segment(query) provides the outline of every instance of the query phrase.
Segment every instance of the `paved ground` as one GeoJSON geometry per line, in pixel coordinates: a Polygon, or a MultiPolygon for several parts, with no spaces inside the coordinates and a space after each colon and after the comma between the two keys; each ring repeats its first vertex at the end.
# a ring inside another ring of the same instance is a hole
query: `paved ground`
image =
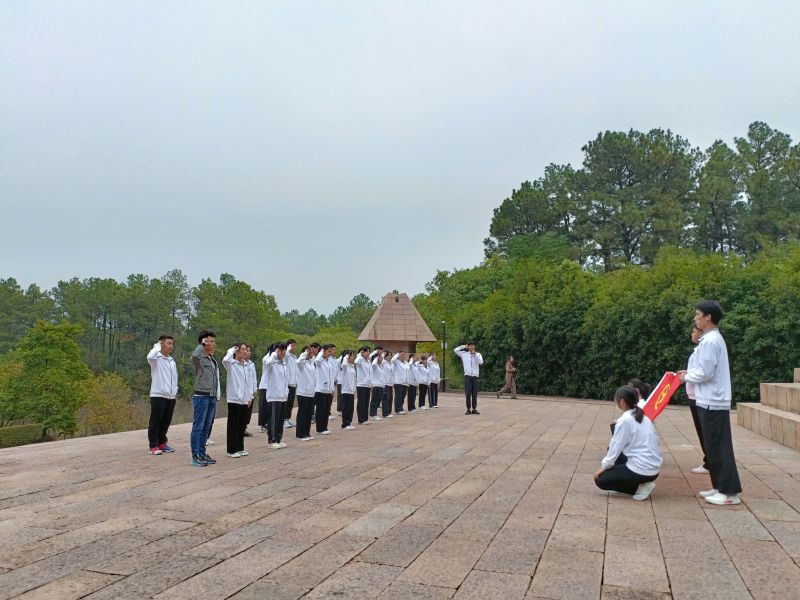
{"type": "MultiPolygon", "coordinates": [[[[0,598],[46,598],[270,599],[321,598],[439,599],[722,598],[799,598],[800,592],[800,454],[736,426],[734,434],[745,494],[741,507],[712,507],[698,501],[693,493],[708,486],[707,477],[689,473],[700,459],[688,411],[671,407],[657,419],[666,462],[652,499],[641,503],[600,493],[590,480],[609,441],[608,423],[615,413],[610,404],[549,399],[481,400],[482,416],[464,416],[460,397],[444,395],[439,410],[401,417],[301,444],[288,436],[289,449],[267,452],[263,438],[248,438],[249,458],[229,459],[218,444],[216,467],[188,467],[187,424],[172,428],[178,453],[156,457],[145,455],[145,435],[134,432],[0,450],[0,598]]],[[[223,421],[215,427],[217,441],[223,441],[223,421]]]]}

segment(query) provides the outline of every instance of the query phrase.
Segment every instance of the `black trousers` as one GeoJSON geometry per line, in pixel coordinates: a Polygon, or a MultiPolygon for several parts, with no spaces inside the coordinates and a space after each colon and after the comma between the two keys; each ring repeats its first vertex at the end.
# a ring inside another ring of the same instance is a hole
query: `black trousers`
{"type": "Polygon", "coordinates": [[[698,416],[703,436],[708,467],[713,488],[726,495],[739,494],[742,490],[733,450],[729,410],[709,410],[697,405],[698,416]]]}
{"type": "Polygon", "coordinates": [[[407,407],[409,412],[416,409],[417,385],[409,385],[407,393],[407,407]]]}
{"type": "Polygon", "coordinates": [[[464,375],[464,386],[466,402],[466,408],[474,410],[477,408],[477,403],[479,383],[479,377],[464,375]]]}
{"type": "Polygon", "coordinates": [[[341,393],[341,405],[342,409],[341,426],[343,428],[352,424],[353,415],[354,413],[354,394],[350,393],[341,393]]]}
{"type": "Polygon", "coordinates": [[[294,407],[296,395],[296,386],[288,386],[288,396],[287,400],[284,404],[283,420],[290,420],[291,418],[294,407]]]}
{"type": "Polygon", "coordinates": [[[336,384],[336,409],[338,413],[342,413],[342,401],[341,384],[336,384]]]}
{"type": "Polygon", "coordinates": [[[370,388],[361,386],[357,386],[356,389],[357,399],[356,410],[358,422],[362,423],[368,420],[370,408],[370,388]]]}
{"type": "Polygon", "coordinates": [[[708,470],[708,462],[706,456],[705,443],[704,441],[698,414],[698,408],[696,405],[696,401],[690,399],[689,404],[695,429],[700,443],[703,454],[703,459],[702,466],[708,470]]]}
{"type": "Polygon", "coordinates": [[[384,387],[383,395],[381,401],[382,417],[386,417],[392,413],[393,399],[393,389],[392,385],[388,385],[384,387]]]}
{"type": "Polygon", "coordinates": [[[334,394],[317,392],[314,397],[315,409],[316,416],[315,418],[316,432],[320,433],[328,430],[328,423],[334,394]]]}
{"type": "Polygon", "coordinates": [[[439,384],[433,382],[429,384],[429,406],[438,406],[438,392],[439,384]]]}
{"type": "Polygon", "coordinates": [[[396,384],[394,386],[394,412],[398,413],[404,410],[404,404],[406,395],[408,390],[408,385],[396,384]]]}
{"type": "Polygon", "coordinates": [[[297,395],[298,408],[295,431],[297,439],[298,438],[310,437],[312,412],[314,408],[315,398],[310,396],[297,395]]]}
{"type": "Polygon", "coordinates": [[[271,401],[266,403],[269,405],[270,417],[268,427],[268,443],[280,443],[282,439],[284,427],[284,421],[283,416],[285,408],[284,405],[286,401],[271,401]]]}
{"type": "Polygon", "coordinates": [[[245,418],[247,411],[247,405],[240,404],[229,402],[227,405],[228,410],[227,427],[227,452],[230,454],[244,450],[244,428],[245,418]]]}
{"type": "Polygon", "coordinates": [[[640,475],[630,470],[626,465],[627,459],[624,454],[620,454],[614,466],[602,472],[595,481],[596,485],[601,489],[608,491],[615,491],[626,494],[632,495],[636,492],[639,485],[646,482],[653,481],[658,477],[658,474],[651,476],[640,475]]]}
{"type": "Polygon", "coordinates": [[[269,420],[269,411],[266,400],[266,390],[262,389],[258,389],[258,404],[259,408],[258,413],[258,423],[259,427],[267,428],[269,420]]]}
{"type": "Polygon", "coordinates": [[[150,397],[151,410],[148,427],[148,433],[149,447],[152,448],[167,443],[167,432],[173,416],[176,400],[160,397],[150,397]]]}
{"type": "Polygon", "coordinates": [[[418,405],[420,408],[424,407],[429,388],[428,384],[419,384],[419,396],[418,405]]]}
{"type": "Polygon", "coordinates": [[[245,407],[247,408],[246,413],[243,418],[243,422],[242,426],[243,428],[243,432],[245,431],[251,419],[253,410],[253,403],[251,402],[245,407]]]}
{"type": "MultiPolygon", "coordinates": [[[[377,416],[377,412],[383,398],[384,392],[384,386],[376,386],[372,388],[371,398],[369,408],[369,417],[377,416]]],[[[359,422],[361,422],[361,416],[359,412],[359,422]]]]}

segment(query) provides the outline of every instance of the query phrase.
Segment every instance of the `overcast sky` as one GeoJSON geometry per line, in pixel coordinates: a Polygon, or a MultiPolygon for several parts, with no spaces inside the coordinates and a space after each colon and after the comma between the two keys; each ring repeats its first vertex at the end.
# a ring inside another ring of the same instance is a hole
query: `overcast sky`
{"type": "Polygon", "coordinates": [[[125,278],[130,272],[158,276],[180,267],[193,284],[226,271],[275,296],[281,310],[314,308],[327,313],[361,291],[376,299],[393,289],[417,294],[439,269],[467,268],[481,262],[492,211],[522,181],[539,177],[548,162],[580,164],[580,147],[602,130],[669,128],[705,149],[718,137],[730,143],[757,119],[800,139],[800,5],[796,2],[615,2],[322,1],[286,1],[2,0],[0,14],[0,276],[49,287],[72,276],[125,278]]]}

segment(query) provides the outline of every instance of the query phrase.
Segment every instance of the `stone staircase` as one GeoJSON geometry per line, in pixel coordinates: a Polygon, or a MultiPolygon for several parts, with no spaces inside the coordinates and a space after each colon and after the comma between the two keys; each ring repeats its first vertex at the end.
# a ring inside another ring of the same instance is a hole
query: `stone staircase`
{"type": "Polygon", "coordinates": [[[760,403],[737,403],[737,421],[739,425],[793,449],[800,450],[800,369],[794,369],[794,383],[761,383],[760,388],[760,403]]]}

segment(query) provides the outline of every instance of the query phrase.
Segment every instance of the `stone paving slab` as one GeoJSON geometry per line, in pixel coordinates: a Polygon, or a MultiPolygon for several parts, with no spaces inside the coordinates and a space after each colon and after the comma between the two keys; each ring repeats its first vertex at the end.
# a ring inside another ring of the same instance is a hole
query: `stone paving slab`
{"type": "Polygon", "coordinates": [[[201,469],[188,466],[188,424],[171,427],[169,440],[179,451],[156,457],[146,455],[146,432],[136,431],[0,450],[0,598],[223,599],[375,598],[381,600],[566,599],[800,598],[800,453],[734,425],[734,445],[744,489],[741,506],[713,508],[695,495],[710,486],[707,476],[690,473],[701,455],[688,409],[669,406],[657,422],[665,464],[650,500],[640,502],[599,492],[591,480],[609,441],[608,423],[618,412],[607,402],[535,397],[506,400],[481,397],[481,416],[464,416],[461,396],[442,393],[440,407],[342,432],[333,420],[333,435],[300,444],[288,429],[284,451],[268,451],[262,435],[245,439],[250,456],[234,460],[224,456],[224,419],[215,425],[218,464],[201,469]]]}

